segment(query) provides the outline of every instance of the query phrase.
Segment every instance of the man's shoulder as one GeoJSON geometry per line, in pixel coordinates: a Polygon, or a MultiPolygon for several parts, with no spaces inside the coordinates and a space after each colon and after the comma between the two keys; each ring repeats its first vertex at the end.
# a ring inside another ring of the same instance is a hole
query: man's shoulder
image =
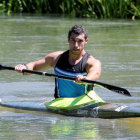
{"type": "Polygon", "coordinates": [[[55,58],[58,57],[66,51],[54,51],[56,52],[52,52],[48,54],[50,56],[55,58]]]}
{"type": "Polygon", "coordinates": [[[56,65],[58,61],[61,56],[65,51],[55,51],[57,52],[53,52],[49,54],[53,62],[53,66],[55,67],[55,65],[56,65]]]}
{"type": "Polygon", "coordinates": [[[101,64],[100,60],[97,59],[91,55],[90,55],[88,59],[87,63],[92,64],[90,63],[95,64],[101,64]]]}
{"type": "Polygon", "coordinates": [[[56,51],[51,53],[54,54],[59,55],[65,52],[66,51],[56,51]]]}

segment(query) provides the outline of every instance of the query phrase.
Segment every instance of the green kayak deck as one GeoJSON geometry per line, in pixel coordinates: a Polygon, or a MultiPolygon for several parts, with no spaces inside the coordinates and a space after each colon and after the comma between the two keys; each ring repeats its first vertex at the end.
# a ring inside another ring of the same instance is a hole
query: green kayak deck
{"type": "Polygon", "coordinates": [[[76,109],[83,106],[90,105],[103,102],[106,102],[102,100],[95,92],[96,91],[91,90],[93,91],[89,91],[88,93],[78,97],[72,98],[58,98],[51,101],[52,102],[45,103],[45,106],[50,109],[65,109],[67,110],[76,109]]]}

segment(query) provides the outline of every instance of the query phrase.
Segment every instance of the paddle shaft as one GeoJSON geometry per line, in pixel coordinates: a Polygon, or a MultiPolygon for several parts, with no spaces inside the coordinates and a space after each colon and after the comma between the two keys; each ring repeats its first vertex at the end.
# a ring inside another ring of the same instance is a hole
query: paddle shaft
{"type": "MultiPolygon", "coordinates": [[[[115,92],[121,94],[128,96],[132,96],[131,95],[126,89],[119,87],[103,83],[96,81],[83,79],[80,81],[87,83],[89,83],[99,85],[107,89],[115,92]]],[[[45,72],[32,70],[24,69],[23,70],[23,74],[24,72],[28,73],[35,74],[39,75],[50,76],[54,77],[59,78],[70,80],[75,80],[75,77],[64,76],[60,75],[53,74],[45,72]]],[[[15,70],[15,69],[14,67],[2,65],[0,63],[0,70],[5,70],[3,69],[11,70],[15,70]]]]}

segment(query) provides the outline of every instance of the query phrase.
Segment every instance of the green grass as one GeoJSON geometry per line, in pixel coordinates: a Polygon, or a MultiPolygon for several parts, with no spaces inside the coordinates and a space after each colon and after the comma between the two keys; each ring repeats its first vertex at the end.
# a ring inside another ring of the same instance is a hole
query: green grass
{"type": "Polygon", "coordinates": [[[140,1],[138,0],[1,0],[0,3],[0,12],[13,13],[48,13],[53,14],[51,13],[60,14],[64,14],[73,15],[77,17],[96,18],[131,18],[133,17],[140,18],[140,1]]]}

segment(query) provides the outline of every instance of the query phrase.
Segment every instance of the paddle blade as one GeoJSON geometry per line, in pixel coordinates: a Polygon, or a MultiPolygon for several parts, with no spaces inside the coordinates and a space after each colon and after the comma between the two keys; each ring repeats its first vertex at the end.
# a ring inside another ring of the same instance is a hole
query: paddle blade
{"type": "Polygon", "coordinates": [[[121,94],[128,96],[132,96],[126,89],[118,87],[116,87],[116,88],[111,90],[110,88],[110,90],[115,92],[121,94]]]}
{"type": "Polygon", "coordinates": [[[4,69],[11,70],[15,70],[15,68],[13,67],[7,66],[0,63],[0,70],[6,70],[4,69]]]}
{"type": "Polygon", "coordinates": [[[131,95],[126,89],[112,85],[106,84],[107,83],[102,83],[97,81],[87,80],[83,79],[85,80],[81,80],[84,82],[96,84],[97,86],[102,87],[104,88],[112,91],[126,96],[131,96],[131,95]]]}
{"type": "Polygon", "coordinates": [[[0,70],[4,70],[4,66],[0,63],[0,70]]]}
{"type": "Polygon", "coordinates": [[[105,84],[94,84],[100,87],[103,87],[104,88],[112,91],[123,95],[131,97],[132,96],[126,89],[119,87],[111,85],[105,84]]]}

